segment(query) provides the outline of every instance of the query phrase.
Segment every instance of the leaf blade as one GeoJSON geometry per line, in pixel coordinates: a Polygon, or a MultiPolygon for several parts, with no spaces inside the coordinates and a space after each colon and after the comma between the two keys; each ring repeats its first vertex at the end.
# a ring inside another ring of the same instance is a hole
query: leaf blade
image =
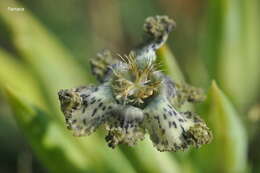
{"type": "Polygon", "coordinates": [[[242,173],[246,171],[247,167],[247,136],[245,128],[242,122],[238,113],[232,104],[224,93],[220,90],[214,81],[209,91],[208,98],[203,108],[203,115],[207,115],[207,120],[210,128],[212,129],[213,137],[212,143],[202,148],[201,149],[200,153],[195,153],[195,159],[197,163],[199,168],[205,171],[210,172],[222,172],[231,173],[235,172],[242,173]]]}

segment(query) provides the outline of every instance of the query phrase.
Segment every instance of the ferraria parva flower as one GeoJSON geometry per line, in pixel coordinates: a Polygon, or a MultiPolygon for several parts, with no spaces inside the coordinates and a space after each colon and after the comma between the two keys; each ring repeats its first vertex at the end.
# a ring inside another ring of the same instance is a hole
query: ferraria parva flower
{"type": "Polygon", "coordinates": [[[95,58],[91,59],[92,71],[100,82],[99,86],[87,86],[69,89],[60,90],[58,94],[61,106],[61,109],[64,114],[68,129],[72,129],[74,136],[82,136],[89,135],[95,131],[99,127],[104,126],[108,133],[105,138],[109,146],[113,148],[119,144],[127,144],[131,146],[144,139],[146,133],[149,135],[155,147],[160,151],[174,151],[186,149],[190,146],[198,147],[211,141],[212,137],[211,132],[203,120],[197,115],[189,111],[183,112],[178,111],[178,104],[181,105],[187,101],[194,102],[202,100],[201,90],[186,84],[179,84],[167,76],[159,69],[156,59],[156,50],[160,48],[168,38],[168,34],[172,31],[175,26],[175,22],[166,16],[147,17],[144,26],[144,30],[146,37],[144,44],[138,48],[131,51],[129,55],[119,56],[113,56],[110,51],[106,50],[98,54],[95,58]]]}

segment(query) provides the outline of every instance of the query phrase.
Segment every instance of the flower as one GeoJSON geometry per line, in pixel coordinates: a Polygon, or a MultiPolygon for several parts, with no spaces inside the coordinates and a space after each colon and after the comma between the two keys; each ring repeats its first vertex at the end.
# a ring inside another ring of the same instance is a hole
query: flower
{"type": "Polygon", "coordinates": [[[105,139],[110,147],[114,148],[116,145],[124,143],[132,146],[140,140],[143,140],[146,133],[148,133],[155,147],[160,151],[175,151],[188,148],[190,146],[198,147],[211,141],[212,137],[211,132],[203,120],[197,115],[191,112],[178,112],[174,100],[180,100],[180,104],[186,101],[196,101],[199,92],[193,87],[185,85],[185,89],[181,89],[182,85],[175,82],[168,77],[159,70],[157,68],[155,51],[163,45],[167,39],[169,33],[175,26],[175,22],[166,16],[155,16],[147,19],[144,25],[144,30],[148,37],[145,45],[131,51],[128,56],[119,56],[119,59],[113,58],[111,53],[107,50],[98,54],[97,58],[91,60],[92,70],[93,73],[101,83],[99,86],[89,86],[70,89],[60,90],[58,94],[61,105],[61,109],[65,116],[67,127],[72,130],[75,136],[80,136],[89,135],[102,125],[104,125],[108,133],[105,139]]]}

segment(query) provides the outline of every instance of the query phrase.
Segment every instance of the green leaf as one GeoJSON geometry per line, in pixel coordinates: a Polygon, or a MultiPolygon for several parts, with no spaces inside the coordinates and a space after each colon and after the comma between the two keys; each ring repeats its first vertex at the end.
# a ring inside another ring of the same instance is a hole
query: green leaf
{"type": "Polygon", "coordinates": [[[90,169],[90,160],[82,154],[82,153],[64,134],[59,127],[55,122],[50,120],[44,112],[37,108],[33,108],[26,104],[24,100],[15,96],[8,88],[6,91],[8,101],[11,107],[17,122],[23,132],[34,150],[38,156],[41,161],[53,172],[63,172],[65,173],[89,171],[90,169]]]}
{"type": "Polygon", "coordinates": [[[206,19],[205,23],[206,23],[204,30],[202,30],[200,34],[202,38],[202,41],[200,45],[200,52],[207,67],[208,74],[211,80],[217,77],[217,70],[220,52],[221,46],[222,37],[223,29],[222,27],[223,23],[223,11],[224,9],[222,5],[222,1],[220,0],[210,0],[208,2],[206,19]]]}
{"type": "Polygon", "coordinates": [[[173,54],[168,47],[168,46],[164,45],[166,46],[161,47],[157,52],[158,58],[158,63],[161,64],[162,68],[163,71],[168,75],[172,77],[175,81],[179,82],[183,82],[184,80],[184,75],[183,75],[173,54]]]}
{"type": "Polygon", "coordinates": [[[0,88],[8,87],[14,89],[12,90],[16,90],[18,94],[23,95],[24,98],[28,100],[29,99],[38,106],[40,106],[46,108],[46,103],[44,103],[44,100],[42,95],[41,94],[38,83],[37,82],[33,77],[28,69],[27,69],[23,66],[13,57],[6,52],[4,50],[0,49],[0,88]]]}
{"type": "Polygon", "coordinates": [[[243,111],[256,100],[260,84],[260,70],[259,66],[260,62],[259,46],[260,42],[259,35],[260,37],[260,22],[258,18],[260,14],[260,9],[258,0],[251,0],[247,1],[239,0],[230,0],[226,1],[218,0],[209,1],[208,19],[209,17],[207,36],[204,44],[203,45],[204,55],[208,62],[208,68],[212,79],[217,78],[221,86],[224,90],[232,99],[232,100],[236,105],[239,110],[243,111]]]}
{"type": "MultiPolygon", "coordinates": [[[[105,142],[103,135],[102,137],[100,136],[96,133],[89,136],[83,137],[82,138],[76,137],[72,137],[75,139],[72,139],[77,141],[84,151],[86,149],[91,156],[96,158],[97,166],[98,167],[102,166],[103,170],[104,169],[104,167],[106,172],[117,173],[121,173],[123,169],[125,173],[135,173],[134,165],[131,165],[128,159],[119,148],[113,149],[109,148],[105,142]],[[116,164],[119,163],[121,164],[116,164]]],[[[66,133],[70,133],[67,130],[66,133]]]]}
{"type": "Polygon", "coordinates": [[[204,172],[213,172],[238,173],[245,172],[247,165],[247,137],[245,129],[239,115],[231,103],[222,91],[220,90],[214,81],[209,92],[209,96],[204,108],[204,115],[207,115],[208,121],[214,137],[211,144],[210,144],[201,148],[201,153],[197,153],[199,156],[199,163],[204,172]]]}
{"type": "Polygon", "coordinates": [[[0,4],[0,11],[1,9],[0,17],[3,21],[7,28],[10,30],[12,41],[19,55],[28,63],[30,68],[32,68],[34,73],[43,87],[45,94],[49,100],[49,104],[52,108],[57,110],[58,105],[57,98],[57,90],[63,88],[69,88],[81,85],[86,84],[88,77],[85,71],[80,64],[76,62],[76,59],[72,57],[68,51],[62,47],[60,43],[56,37],[45,29],[30,13],[28,9],[20,13],[7,11],[7,7],[20,7],[20,4],[12,0],[3,0],[0,4]]]}
{"type": "Polygon", "coordinates": [[[177,173],[181,172],[181,170],[179,164],[171,154],[171,153],[157,151],[153,146],[152,142],[148,139],[148,135],[145,140],[140,142],[135,146],[132,148],[127,147],[129,146],[121,146],[122,149],[127,153],[128,157],[130,157],[133,164],[137,167],[137,171],[140,172],[156,173],[160,172],[161,173],[165,173],[172,172],[177,173]]]}

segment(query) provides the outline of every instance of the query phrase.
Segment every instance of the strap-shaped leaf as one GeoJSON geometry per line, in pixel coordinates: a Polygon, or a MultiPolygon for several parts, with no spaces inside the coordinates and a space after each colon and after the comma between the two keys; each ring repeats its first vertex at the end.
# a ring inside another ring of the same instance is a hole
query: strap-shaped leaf
{"type": "Polygon", "coordinates": [[[89,161],[88,157],[84,157],[81,150],[70,140],[54,121],[51,121],[45,113],[38,109],[34,109],[28,105],[23,101],[12,93],[10,90],[6,90],[7,96],[8,101],[10,105],[15,116],[15,119],[37,155],[38,155],[40,160],[53,172],[62,172],[66,173],[87,171],[90,170],[91,165],[91,161],[89,161]]]}
{"type": "Polygon", "coordinates": [[[33,77],[29,70],[20,64],[19,63],[16,59],[6,52],[4,50],[0,49],[0,88],[8,87],[12,88],[20,93],[24,98],[28,98],[29,99],[38,106],[46,107],[46,103],[44,103],[44,100],[42,95],[41,94],[38,83],[37,82],[33,77]]]}
{"type": "Polygon", "coordinates": [[[179,66],[173,54],[168,47],[169,46],[164,45],[164,46],[160,48],[157,52],[158,56],[158,60],[159,64],[162,64],[163,71],[173,79],[178,82],[184,82],[184,75],[183,75],[179,66]]]}
{"type": "Polygon", "coordinates": [[[0,8],[1,11],[0,16],[6,26],[10,31],[13,44],[21,57],[33,70],[35,75],[41,83],[52,108],[58,108],[58,105],[56,93],[59,88],[67,88],[76,86],[81,85],[87,82],[88,75],[87,75],[85,70],[75,60],[65,48],[61,44],[56,37],[52,34],[45,28],[30,14],[29,9],[26,8],[26,10],[20,13],[13,12],[7,11],[6,7],[18,7],[22,5],[12,0],[5,0],[1,1],[0,8]]]}
{"type": "MultiPolygon", "coordinates": [[[[201,47],[205,62],[207,63],[209,74],[211,78],[218,78],[220,85],[227,94],[231,96],[232,100],[239,110],[245,110],[257,96],[257,92],[259,91],[260,80],[259,76],[260,74],[260,70],[259,66],[260,62],[259,50],[260,22],[258,19],[260,9],[258,0],[244,1],[229,0],[227,1],[215,0],[217,1],[209,1],[208,16],[208,21],[206,37],[205,38],[204,43],[201,47]]],[[[201,35],[205,35],[203,31],[201,35]]]]}
{"type": "Polygon", "coordinates": [[[247,164],[247,137],[245,129],[238,113],[232,104],[223,92],[220,90],[214,81],[209,92],[208,99],[205,105],[203,114],[207,116],[209,124],[209,126],[212,130],[214,137],[211,144],[202,149],[201,153],[196,153],[200,159],[196,160],[197,164],[201,166],[201,169],[206,172],[216,172],[235,173],[240,173],[245,171],[247,164]]]}

